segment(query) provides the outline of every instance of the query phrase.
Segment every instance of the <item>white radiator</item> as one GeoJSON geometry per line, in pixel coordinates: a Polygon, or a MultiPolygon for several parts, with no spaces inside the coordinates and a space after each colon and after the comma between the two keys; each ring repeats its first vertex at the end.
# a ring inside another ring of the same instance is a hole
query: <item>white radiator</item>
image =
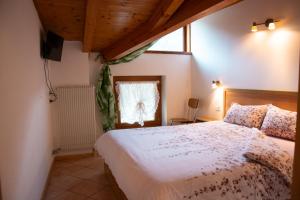
{"type": "Polygon", "coordinates": [[[80,86],[76,87],[60,87],[56,89],[57,95],[57,100],[53,104],[54,143],[55,148],[61,150],[61,153],[64,153],[78,151],[88,151],[92,150],[93,146],[98,135],[97,133],[99,129],[96,120],[96,109],[95,90],[94,86],[80,86]]]}

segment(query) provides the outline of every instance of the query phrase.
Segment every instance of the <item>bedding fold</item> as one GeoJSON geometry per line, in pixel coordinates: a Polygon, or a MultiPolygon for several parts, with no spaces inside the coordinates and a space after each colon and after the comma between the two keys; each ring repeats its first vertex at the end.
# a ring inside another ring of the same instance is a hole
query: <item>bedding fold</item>
{"type": "Polygon", "coordinates": [[[266,136],[262,134],[261,134],[257,136],[259,137],[254,137],[251,142],[247,151],[244,155],[246,158],[252,161],[256,162],[273,170],[281,176],[286,180],[287,184],[291,185],[292,181],[293,165],[293,158],[289,153],[282,149],[279,145],[274,142],[270,140],[268,140],[266,136]]]}

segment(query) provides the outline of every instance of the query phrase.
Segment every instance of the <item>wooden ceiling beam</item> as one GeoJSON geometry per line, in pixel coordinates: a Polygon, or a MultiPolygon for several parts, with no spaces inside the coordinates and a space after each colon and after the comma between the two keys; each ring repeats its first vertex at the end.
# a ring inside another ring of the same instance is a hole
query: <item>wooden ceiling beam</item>
{"type": "Polygon", "coordinates": [[[164,1],[159,3],[159,6],[151,17],[146,23],[147,27],[143,26],[143,27],[147,28],[148,31],[156,28],[162,25],[168,21],[169,19],[181,5],[184,1],[185,0],[164,0],[164,1]]]}
{"type": "MultiPolygon", "coordinates": [[[[242,0],[185,0],[178,9],[164,24],[160,25],[160,22],[156,22],[161,26],[157,26],[152,30],[151,25],[153,26],[153,22],[151,23],[151,17],[149,26],[147,23],[142,25],[145,28],[138,28],[133,32],[125,37],[120,39],[115,43],[106,48],[102,52],[103,56],[108,60],[119,58],[152,42],[167,34],[172,32],[196,20],[241,1],[242,0]]],[[[163,16],[164,14],[160,15],[163,16]]]]}
{"type": "Polygon", "coordinates": [[[86,3],[86,12],[84,29],[83,42],[83,52],[88,52],[92,51],[94,39],[95,32],[96,28],[97,20],[97,9],[96,11],[97,5],[97,0],[87,0],[86,3]]]}

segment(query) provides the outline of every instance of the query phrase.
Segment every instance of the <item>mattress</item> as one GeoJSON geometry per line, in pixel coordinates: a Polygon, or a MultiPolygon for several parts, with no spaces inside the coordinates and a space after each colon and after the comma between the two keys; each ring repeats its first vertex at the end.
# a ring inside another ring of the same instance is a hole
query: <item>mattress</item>
{"type": "MultiPolygon", "coordinates": [[[[129,200],[160,200],[199,199],[203,200],[218,199],[288,199],[290,196],[290,188],[278,174],[273,170],[262,165],[249,161],[243,156],[247,149],[253,138],[257,138],[261,133],[259,130],[217,121],[214,122],[198,123],[187,125],[132,129],[114,130],[107,133],[100,137],[95,144],[95,148],[104,159],[109,166],[119,186],[123,191],[129,200]]],[[[265,138],[265,140],[271,140],[280,146],[280,151],[286,151],[292,156],[295,143],[273,138],[265,138]]]]}

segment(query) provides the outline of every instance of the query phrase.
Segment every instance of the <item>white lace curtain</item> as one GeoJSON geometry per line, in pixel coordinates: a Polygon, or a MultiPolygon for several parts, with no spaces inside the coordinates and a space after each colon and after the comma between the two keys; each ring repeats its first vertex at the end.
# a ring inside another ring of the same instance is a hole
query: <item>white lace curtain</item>
{"type": "Polygon", "coordinates": [[[157,109],[159,101],[160,96],[157,87],[158,81],[128,82],[123,82],[121,81],[116,83],[116,90],[118,94],[119,105],[120,115],[120,119],[121,123],[127,123],[132,124],[138,122],[142,127],[145,121],[150,121],[155,120],[155,113],[157,109]]]}

